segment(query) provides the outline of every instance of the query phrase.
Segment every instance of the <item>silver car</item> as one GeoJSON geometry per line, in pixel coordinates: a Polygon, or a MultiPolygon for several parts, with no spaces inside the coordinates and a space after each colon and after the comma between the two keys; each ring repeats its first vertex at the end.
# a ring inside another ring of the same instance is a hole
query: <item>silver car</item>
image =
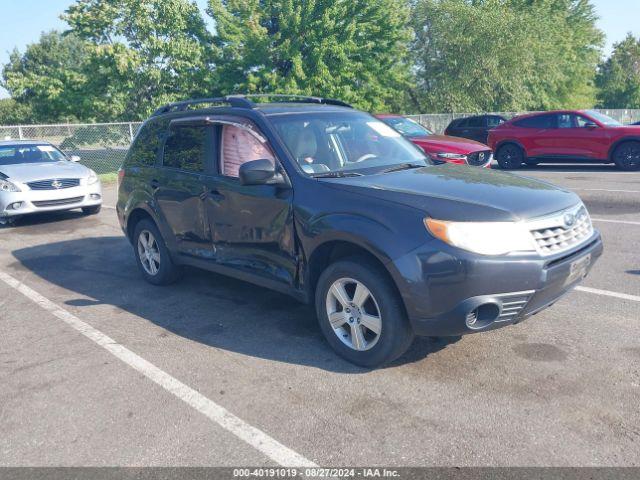
{"type": "Polygon", "coordinates": [[[94,171],[78,163],[79,157],[69,157],[49,143],[40,141],[2,141],[0,145],[0,224],[10,223],[17,218],[27,214],[75,209],[80,208],[86,214],[97,214],[100,210],[102,202],[101,182],[94,171]]]}

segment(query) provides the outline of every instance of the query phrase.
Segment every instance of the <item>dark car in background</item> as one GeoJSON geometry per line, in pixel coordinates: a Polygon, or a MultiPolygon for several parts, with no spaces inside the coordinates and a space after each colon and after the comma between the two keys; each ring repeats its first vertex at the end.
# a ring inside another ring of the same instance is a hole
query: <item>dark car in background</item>
{"type": "Polygon", "coordinates": [[[486,145],[472,140],[450,136],[436,135],[425,127],[411,119],[400,115],[392,114],[379,114],[375,117],[381,120],[418,146],[428,155],[435,164],[449,163],[453,164],[477,166],[490,168],[493,157],[492,152],[486,145]]]}
{"type": "Polygon", "coordinates": [[[177,280],[185,264],[239,278],[314,305],[324,337],[336,352],[353,363],[372,368],[392,361],[408,349],[415,335],[452,336],[491,330],[520,322],[550,305],[584,279],[603,249],[599,233],[593,228],[587,211],[577,194],[542,182],[505,173],[447,165],[434,167],[427,156],[385,123],[340,101],[310,97],[273,97],[269,103],[258,103],[247,95],[192,101],[164,106],[140,128],[121,170],[117,207],[119,222],[132,245],[141,275],[152,284],[161,285],[177,280]]]}
{"type": "Polygon", "coordinates": [[[629,171],[640,170],[640,126],[623,125],[619,122],[599,112],[591,110],[561,110],[524,115],[514,118],[491,131],[489,137],[489,144],[496,154],[496,158],[501,168],[508,169],[516,169],[524,164],[580,162],[615,163],[620,169],[629,171]]]}
{"type": "Polygon", "coordinates": [[[456,119],[452,121],[444,131],[445,135],[466,138],[477,141],[483,144],[487,144],[489,131],[507,121],[503,116],[492,114],[487,114],[456,119]]]}

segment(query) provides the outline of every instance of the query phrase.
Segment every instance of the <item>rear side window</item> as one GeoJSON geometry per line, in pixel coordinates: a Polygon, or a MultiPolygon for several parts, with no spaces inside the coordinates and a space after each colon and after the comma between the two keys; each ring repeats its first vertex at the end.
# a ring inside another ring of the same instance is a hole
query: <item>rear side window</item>
{"type": "Polygon", "coordinates": [[[499,117],[489,116],[491,117],[487,117],[487,124],[488,128],[494,128],[504,123],[504,119],[503,119],[499,117]]]}
{"type": "Polygon", "coordinates": [[[473,128],[483,127],[483,121],[482,117],[473,117],[468,120],[468,127],[473,128]]]}
{"type": "Polygon", "coordinates": [[[514,125],[519,127],[526,128],[542,129],[555,128],[555,119],[554,115],[539,115],[541,116],[528,117],[514,122],[514,125]]]}
{"type": "Polygon", "coordinates": [[[172,129],[169,136],[166,141],[164,149],[163,166],[196,173],[204,172],[205,166],[206,148],[207,126],[180,126],[172,129]]]}
{"type": "Polygon", "coordinates": [[[130,165],[151,166],[155,165],[157,157],[161,147],[163,139],[163,134],[168,122],[160,120],[156,120],[145,123],[136,137],[126,157],[125,164],[130,165]]]}
{"type": "Polygon", "coordinates": [[[268,145],[260,141],[259,139],[246,129],[229,125],[224,125],[222,130],[221,139],[221,149],[220,168],[223,175],[231,177],[239,177],[239,167],[246,162],[261,159],[267,159],[275,163],[275,158],[268,145]]]}

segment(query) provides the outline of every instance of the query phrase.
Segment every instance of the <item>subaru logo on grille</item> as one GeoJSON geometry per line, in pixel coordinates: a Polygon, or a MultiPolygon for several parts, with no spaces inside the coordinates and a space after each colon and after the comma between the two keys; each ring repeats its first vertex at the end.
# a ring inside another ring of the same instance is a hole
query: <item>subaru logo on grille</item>
{"type": "Polygon", "coordinates": [[[567,227],[570,227],[574,225],[576,220],[576,216],[574,214],[570,213],[566,213],[563,218],[564,225],[567,227]]]}
{"type": "Polygon", "coordinates": [[[60,181],[56,180],[54,180],[51,182],[51,186],[56,189],[60,189],[63,185],[60,181]]]}

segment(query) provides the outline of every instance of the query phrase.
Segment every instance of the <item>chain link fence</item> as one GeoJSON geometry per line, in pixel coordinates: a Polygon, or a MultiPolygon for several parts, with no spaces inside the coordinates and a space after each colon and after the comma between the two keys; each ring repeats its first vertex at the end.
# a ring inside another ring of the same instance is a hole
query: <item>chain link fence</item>
{"type": "MultiPolygon", "coordinates": [[[[142,123],[138,122],[128,122],[126,123],[91,124],[30,125],[20,126],[0,126],[0,141],[7,140],[40,140],[52,143],[69,155],[78,155],[81,159],[81,163],[91,168],[104,178],[115,177],[115,173],[121,165],[131,143],[142,123]]],[[[408,115],[435,133],[442,134],[450,122],[455,119],[478,114],[466,113],[453,113],[449,114],[432,114],[408,115]]],[[[640,109],[634,110],[606,110],[597,110],[625,124],[640,121],[640,109]]],[[[509,118],[527,112],[496,112],[496,114],[509,118]]]]}
{"type": "Polygon", "coordinates": [[[115,174],[123,162],[124,158],[133,139],[141,125],[140,121],[127,123],[89,124],[28,125],[22,126],[10,126],[0,127],[0,141],[9,140],[40,140],[52,143],[69,155],[76,155],[80,157],[80,163],[92,169],[104,178],[115,174]]]}

